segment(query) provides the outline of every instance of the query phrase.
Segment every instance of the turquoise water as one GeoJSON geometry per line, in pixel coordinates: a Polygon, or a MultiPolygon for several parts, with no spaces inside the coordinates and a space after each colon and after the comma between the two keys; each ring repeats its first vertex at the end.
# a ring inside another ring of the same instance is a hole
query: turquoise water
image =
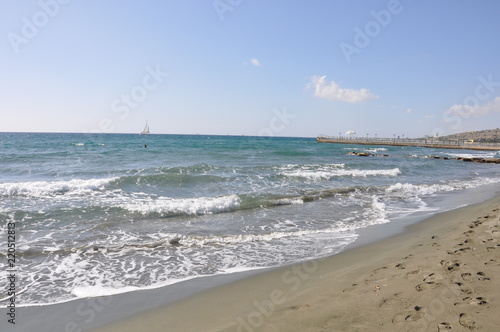
{"type": "MultiPolygon", "coordinates": [[[[357,239],[359,230],[422,212],[435,213],[428,203],[441,195],[500,182],[498,165],[465,163],[460,161],[431,159],[426,156],[464,156],[499,157],[499,153],[458,150],[438,150],[406,147],[354,146],[316,143],[312,138],[293,138],[178,135],[67,134],[0,133],[0,220],[3,226],[8,222],[16,224],[16,252],[19,289],[27,287],[17,300],[18,305],[50,304],[82,297],[97,296],[166,285],[191,278],[281,265],[337,253],[357,239]],[[358,157],[347,154],[352,151],[389,155],[389,157],[358,157]]],[[[7,261],[7,226],[0,229],[0,257],[7,261]]]]}

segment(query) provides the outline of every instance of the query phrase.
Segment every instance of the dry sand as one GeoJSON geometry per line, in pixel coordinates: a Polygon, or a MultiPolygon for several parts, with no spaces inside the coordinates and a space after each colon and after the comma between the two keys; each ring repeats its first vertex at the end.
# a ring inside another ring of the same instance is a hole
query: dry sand
{"type": "Polygon", "coordinates": [[[444,213],[412,226],[403,234],[369,245],[352,249],[331,257],[281,268],[213,289],[174,304],[155,309],[133,316],[97,330],[101,332],[156,331],[321,331],[500,331],[500,196],[492,200],[444,213]]]}

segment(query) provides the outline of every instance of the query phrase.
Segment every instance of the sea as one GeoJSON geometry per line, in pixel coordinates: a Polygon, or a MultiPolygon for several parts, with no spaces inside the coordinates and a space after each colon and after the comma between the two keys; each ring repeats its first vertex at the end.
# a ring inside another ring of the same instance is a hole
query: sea
{"type": "MultiPolygon", "coordinates": [[[[369,146],[317,143],[315,138],[179,135],[32,133],[0,133],[0,258],[2,266],[0,280],[7,281],[12,269],[16,275],[16,306],[48,305],[79,299],[168,286],[185,280],[280,266],[338,253],[357,241],[361,233],[417,215],[430,215],[446,209],[434,203],[442,197],[459,194],[472,189],[479,190],[500,183],[500,166],[428,157],[469,157],[500,158],[499,151],[446,150],[413,147],[369,146]],[[368,158],[348,154],[352,151],[374,154],[368,158]],[[15,239],[8,235],[15,229],[15,239]]],[[[8,285],[0,292],[0,302],[8,299],[8,285]]]]}

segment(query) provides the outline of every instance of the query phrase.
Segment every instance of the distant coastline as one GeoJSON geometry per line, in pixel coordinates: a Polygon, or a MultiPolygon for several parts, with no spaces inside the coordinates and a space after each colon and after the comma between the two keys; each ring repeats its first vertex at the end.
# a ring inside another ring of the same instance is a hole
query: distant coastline
{"type": "Polygon", "coordinates": [[[471,131],[454,134],[441,137],[437,138],[440,140],[468,140],[477,142],[494,143],[500,143],[500,128],[495,129],[475,131],[471,131]]]}

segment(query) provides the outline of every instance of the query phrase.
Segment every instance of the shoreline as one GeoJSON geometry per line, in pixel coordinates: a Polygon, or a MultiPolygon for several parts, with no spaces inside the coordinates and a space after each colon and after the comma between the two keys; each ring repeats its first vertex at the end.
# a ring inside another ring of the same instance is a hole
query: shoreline
{"type": "MultiPolygon", "coordinates": [[[[417,247],[416,240],[423,241],[422,246],[426,248],[437,242],[442,248],[450,235],[439,235],[440,241],[424,244],[432,238],[423,234],[435,236],[474,221],[475,215],[490,214],[500,203],[500,195],[483,202],[444,212],[415,223],[393,226],[386,224],[393,233],[381,239],[369,237],[365,243],[350,245],[340,253],[325,258],[303,262],[288,266],[248,271],[234,274],[192,279],[181,285],[136,291],[104,297],[81,299],[54,305],[18,308],[17,325],[8,330],[17,331],[39,330],[42,322],[53,323],[65,316],[67,320],[59,326],[49,330],[110,332],[115,331],[135,331],[145,327],[151,331],[177,330],[185,331],[267,331],[272,326],[278,326],[275,330],[300,331],[331,331],[330,327],[320,327],[317,322],[325,321],[317,318],[323,316],[338,317],[340,307],[344,318],[352,315],[351,310],[356,310],[374,302],[370,295],[376,294],[375,300],[386,301],[377,306],[377,310],[390,308],[389,303],[397,303],[397,299],[381,297],[386,289],[386,284],[374,285],[367,276],[383,274],[392,270],[387,266],[402,264],[401,257],[410,257],[406,254],[417,247]],[[372,302],[367,303],[359,297],[353,297],[357,302],[352,303],[352,298],[345,295],[361,295],[372,302]],[[352,282],[361,276],[365,281],[352,282]],[[454,224],[455,219],[460,220],[459,224],[454,224]],[[319,303],[327,308],[318,308],[319,303]],[[186,290],[192,295],[186,296],[186,290]]],[[[385,331],[391,331],[394,317],[377,316],[385,331]]],[[[411,307],[427,308],[419,315],[430,318],[429,305],[418,303],[411,307]]],[[[377,324],[350,328],[359,331],[379,328],[377,324]]],[[[416,269],[412,281],[424,276],[424,269],[416,269]]],[[[410,272],[408,267],[394,269],[398,272],[410,272]]],[[[335,331],[354,326],[350,324],[332,329],[335,331]]],[[[425,269],[430,270],[442,267],[438,261],[436,265],[425,269]]],[[[392,330],[400,331],[406,320],[392,330]]],[[[489,299],[486,308],[494,306],[489,294],[489,299]]],[[[454,322],[454,330],[463,327],[454,322]]],[[[410,330],[421,331],[414,326],[410,324],[410,330]]],[[[454,286],[446,288],[455,292],[456,280],[454,286]]],[[[499,238],[492,238],[495,242],[500,242],[499,238]]],[[[414,314],[408,309],[407,316],[414,314]]],[[[473,300],[483,296],[469,297],[473,300]]]]}
{"type": "Polygon", "coordinates": [[[461,331],[472,329],[494,330],[500,323],[497,313],[500,308],[500,280],[495,274],[500,264],[500,195],[492,199],[435,215],[421,222],[409,226],[405,232],[381,241],[350,249],[326,258],[278,268],[208,290],[173,304],[146,311],[92,331],[98,332],[135,331],[146,327],[150,331],[337,331],[350,330],[419,331],[451,329],[461,331]]]}

